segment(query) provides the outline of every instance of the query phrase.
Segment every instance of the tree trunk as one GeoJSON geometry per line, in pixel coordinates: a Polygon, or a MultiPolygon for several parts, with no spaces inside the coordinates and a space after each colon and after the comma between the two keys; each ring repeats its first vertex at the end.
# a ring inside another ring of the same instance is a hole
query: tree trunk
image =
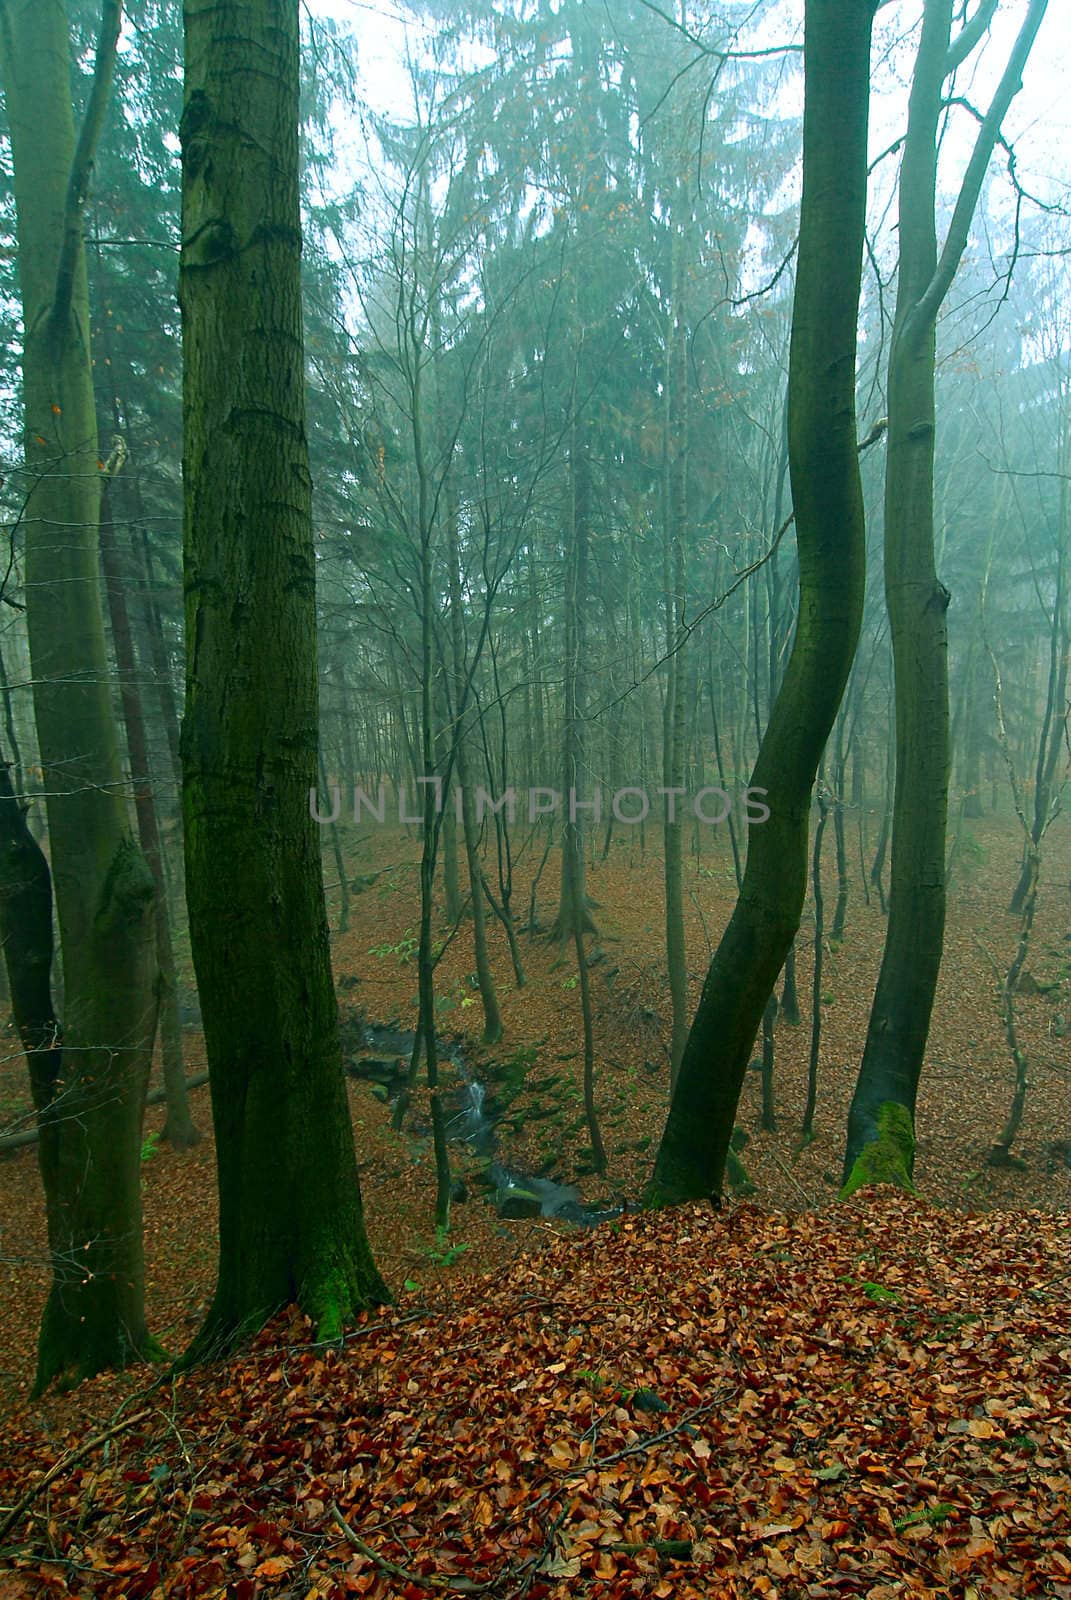
{"type": "Polygon", "coordinates": [[[457,788],[461,796],[463,833],[469,879],[470,906],[473,923],[474,957],[484,1017],[483,1044],[490,1045],[499,1042],[503,1030],[487,943],[485,891],[474,799],[469,782],[468,748],[463,705],[465,697],[466,669],[456,504],[448,490],[447,505],[451,645],[453,664],[455,720],[452,725],[452,740],[455,758],[457,788]]]}
{"type": "Polygon", "coordinates": [[[862,615],[865,569],[863,506],[855,429],[855,351],[864,221],[872,0],[808,0],[805,32],[804,184],[789,377],[790,464],[798,543],[800,596],[793,649],[752,776],[752,785],[768,791],[771,816],[750,832],[743,888],[708,973],[647,1195],[648,1205],[708,1198],[718,1204],[739,1096],[761,1017],[798,927],[806,888],[809,809],[816,770],[837,711],[855,652],[862,615]]]}
{"type": "Polygon", "coordinates": [[[1062,423],[1063,440],[1059,455],[1060,478],[1059,483],[1060,506],[1057,533],[1057,564],[1055,593],[1049,631],[1049,654],[1045,705],[1038,742],[1034,787],[1033,815],[1020,876],[1008,907],[1011,912],[1023,913],[1029,895],[1036,892],[1037,868],[1032,858],[1052,817],[1056,772],[1066,736],[1069,635],[1067,603],[1068,468],[1071,464],[1071,431],[1065,419],[1062,423]]]}
{"type": "Polygon", "coordinates": [[[822,991],[825,929],[824,924],[824,898],[821,877],[821,859],[823,839],[830,806],[829,796],[824,792],[820,780],[817,798],[819,817],[814,836],[812,855],[812,892],[814,904],[814,954],[812,980],[812,1006],[806,1101],[801,1126],[802,1139],[807,1143],[812,1139],[817,1096],[818,1067],[820,1052],[822,1013],[822,991]]]}
{"type": "MultiPolygon", "coordinates": [[[[52,882],[46,857],[26,824],[26,805],[18,799],[10,778],[11,763],[0,761],[0,928],[14,1020],[27,1057],[34,1107],[45,1112],[53,1101],[62,1066],[62,1033],[52,999],[53,923],[52,882]]],[[[41,1169],[50,1171],[49,1183],[54,1186],[60,1152],[59,1125],[42,1116],[39,1135],[27,1134],[26,1141],[39,1136],[41,1169]]],[[[52,1231],[56,1213],[49,1207],[50,1244],[55,1248],[52,1231]]]]}
{"type": "Polygon", "coordinates": [[[882,914],[887,915],[888,907],[884,881],[885,862],[891,833],[894,799],[896,746],[895,727],[890,706],[889,726],[886,744],[885,776],[882,794],[882,818],[873,862],[870,871],[870,882],[877,891],[882,914]]]}
{"type": "Polygon", "coordinates": [[[776,997],[772,992],[762,1016],[761,1097],[762,1101],[761,1126],[764,1131],[777,1132],[776,1100],[774,1071],[775,1065],[775,1028],[777,1016],[777,1002],[776,997]]]}
{"type": "Polygon", "coordinates": [[[935,573],[934,484],[936,320],[966,247],[970,223],[992,151],[1048,2],[1031,0],[990,109],[982,123],[943,248],[938,254],[935,214],[938,134],[945,115],[944,82],[968,52],[973,35],[970,22],[951,43],[953,0],[927,0],[912,87],[900,183],[898,288],[888,374],[888,436],[885,493],[885,589],[892,637],[896,707],[896,758],[888,928],[863,1057],[849,1114],[843,1193],[877,1179],[912,1187],[915,1107],[942,953],[947,894],[945,853],[949,772],[949,721],[946,614],[950,596],[935,573]]]}
{"type": "MultiPolygon", "coordinates": [[[[443,912],[446,923],[451,927],[458,926],[465,912],[460,888],[456,813],[454,807],[456,785],[462,781],[455,771],[451,784],[443,783],[443,808],[438,821],[442,859],[443,895],[443,912]]],[[[451,770],[451,751],[456,751],[456,724],[451,716],[445,683],[446,665],[444,659],[436,659],[434,667],[435,680],[432,699],[435,722],[434,748],[437,772],[446,773],[451,770]]]]}
{"type": "Polygon", "coordinates": [[[23,387],[29,491],[25,509],[27,623],[64,981],[65,1047],[55,1078],[34,1081],[54,1276],[40,1330],[36,1391],[58,1378],[65,1384],[156,1352],[145,1327],[140,1162],[141,1124],[155,1022],[155,963],[152,878],[130,832],[104,636],[97,543],[100,485],[82,214],[96,142],[108,101],[119,23],[118,0],[105,0],[90,100],[76,145],[70,93],[70,45],[65,0],[10,0],[0,17],[0,56],[11,134],[24,329],[23,387]]]}
{"type": "MultiPolygon", "coordinates": [[[[329,797],[328,813],[333,819],[325,824],[328,828],[330,844],[336,872],[338,876],[340,897],[338,927],[338,934],[346,933],[349,927],[350,891],[346,862],[339,826],[333,816],[334,809],[334,796],[330,794],[329,778],[322,750],[318,754],[318,774],[320,793],[329,797]]],[[[345,805],[345,796],[352,793],[352,785],[344,782],[339,785],[341,791],[339,808],[341,812],[345,805]]]]}
{"type": "Polygon", "coordinates": [[[187,685],[182,740],[186,867],[191,944],[202,1007],[217,1150],[220,1221],[219,1273],[214,1299],[187,1361],[230,1347],[293,1300],[314,1319],[319,1339],[333,1337],[363,1309],[389,1299],[367,1243],[341,1054],[330,960],[318,830],[308,802],[317,781],[318,707],[314,555],[305,415],[298,179],[298,0],[186,0],[181,299],[183,322],[187,685]]]}
{"type": "Polygon", "coordinates": [[[565,566],[565,630],[561,876],[559,908],[551,936],[562,943],[577,931],[595,934],[597,929],[589,909],[585,885],[583,821],[578,806],[584,784],[584,742],[587,578],[590,507],[590,465],[587,459],[584,426],[579,416],[573,415],[570,471],[572,492],[565,566]]]}
{"type": "Polygon", "coordinates": [[[843,939],[850,888],[844,818],[844,800],[847,778],[844,720],[843,714],[838,720],[834,744],[834,760],[833,764],[834,784],[831,805],[833,814],[838,891],[830,937],[835,944],[843,939]]]}
{"type": "Polygon", "coordinates": [[[687,997],[687,967],[682,888],[682,850],[683,828],[678,803],[683,786],[685,708],[682,649],[685,600],[685,542],[687,510],[688,393],[687,330],[684,315],[681,246],[674,228],[671,305],[666,332],[663,489],[663,584],[667,669],[663,732],[663,785],[666,790],[663,826],[665,923],[667,971],[671,1003],[670,1092],[676,1084],[688,1034],[687,997]]]}
{"type": "MultiPolygon", "coordinates": [[[[111,478],[104,485],[100,525],[101,563],[120,685],[120,698],[127,741],[139,841],[152,875],[155,892],[154,919],[158,972],[158,993],[162,1062],[167,1108],[163,1137],[175,1149],[192,1148],[202,1137],[192,1121],[186,1089],[181,1026],[163,857],[149,758],[148,742],[127,602],[127,588],[112,513],[114,491],[111,478]]],[[[125,451],[113,451],[113,472],[121,470],[125,451]]]]}

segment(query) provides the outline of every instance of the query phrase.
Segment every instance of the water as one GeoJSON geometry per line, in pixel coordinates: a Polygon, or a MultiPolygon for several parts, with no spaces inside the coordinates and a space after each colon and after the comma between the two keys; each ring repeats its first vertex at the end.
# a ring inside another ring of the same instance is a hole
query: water
{"type": "MultiPolygon", "coordinates": [[[[593,1226],[622,1214],[622,1205],[603,1210],[584,1204],[575,1185],[559,1183],[550,1178],[531,1176],[492,1159],[487,1170],[491,1185],[487,1197],[501,1210],[511,1197],[532,1197],[532,1204],[539,1201],[539,1216],[558,1218],[583,1226],[593,1226]]],[[[440,1043],[440,1059],[455,1065],[465,1084],[455,1099],[446,1125],[449,1139],[467,1144],[481,1158],[494,1158],[497,1145],[494,1106],[483,1083],[473,1075],[459,1047],[440,1043]]],[[[349,1072],[385,1084],[392,1102],[402,1087],[415,1040],[414,1032],[370,1023],[365,1028],[366,1048],[377,1055],[372,1061],[347,1063],[349,1072]]]]}

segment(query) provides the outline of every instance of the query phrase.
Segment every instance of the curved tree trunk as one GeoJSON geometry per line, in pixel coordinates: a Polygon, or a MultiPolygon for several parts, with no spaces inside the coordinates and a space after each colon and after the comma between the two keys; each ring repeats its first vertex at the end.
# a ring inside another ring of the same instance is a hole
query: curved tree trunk
{"type": "Polygon", "coordinates": [[[934,485],[936,319],[959,265],[990,156],[1048,2],[1031,0],[989,112],[983,120],[943,248],[938,252],[935,215],[938,135],[945,114],[944,83],[977,41],[977,29],[969,22],[952,43],[953,0],[927,0],[913,81],[900,182],[898,290],[888,374],[888,444],[885,493],[885,585],[894,660],[896,755],[888,929],[864,1052],[849,1114],[843,1192],[877,1179],[910,1187],[913,1180],[915,1106],[942,953],[947,894],[945,853],[949,775],[949,719],[946,610],[951,596],[937,578],[934,543],[934,485]]]}
{"type": "Polygon", "coordinates": [[[180,300],[183,318],[187,695],[182,740],[186,868],[191,944],[201,999],[217,1149],[220,1220],[219,1272],[214,1299],[187,1362],[229,1347],[282,1306],[295,1300],[314,1318],[321,1338],[332,1337],[362,1309],[389,1298],[366,1241],[331,975],[318,831],[308,802],[317,782],[318,714],[315,627],[315,571],[305,416],[298,183],[298,0],[187,0],[180,300]]]}
{"type": "Polygon", "coordinates": [[[806,885],[810,801],[816,770],[839,705],[858,640],[864,598],[864,519],[855,425],[855,353],[865,206],[870,43],[874,0],[807,0],[805,39],[804,183],[789,376],[790,463],[799,556],[800,601],[792,653],[758,756],[751,785],[767,790],[771,816],[749,834],[747,863],[740,896],[707,975],[647,1195],[648,1205],[708,1198],[718,1202],[741,1087],[761,1018],[800,921],[806,885]]]}

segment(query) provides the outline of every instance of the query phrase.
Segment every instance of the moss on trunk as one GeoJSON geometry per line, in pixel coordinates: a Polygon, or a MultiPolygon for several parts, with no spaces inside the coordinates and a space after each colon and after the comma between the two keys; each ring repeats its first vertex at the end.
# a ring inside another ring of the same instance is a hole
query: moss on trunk
{"type": "Polygon", "coordinates": [[[82,129],[76,142],[71,97],[71,41],[65,0],[14,0],[0,12],[0,64],[11,133],[20,283],[25,339],[22,364],[26,464],[30,488],[24,506],[26,610],[35,718],[46,796],[50,859],[64,976],[64,1048],[47,1061],[31,1048],[31,1080],[40,1129],[39,1156],[46,1203],[53,1278],[40,1333],[37,1392],[59,1377],[66,1383],[153,1351],[144,1325],[140,1153],[142,1111],[155,1023],[155,959],[152,880],[131,835],[101,607],[98,535],[101,493],[82,211],[109,91],[119,27],[118,0],[103,4],[94,73],[82,129]]]}
{"type": "Polygon", "coordinates": [[[913,1177],[915,1138],[911,1114],[906,1107],[895,1101],[888,1101],[880,1107],[876,1120],[876,1135],[863,1145],[841,1190],[839,1198],[846,1199],[865,1186],[883,1183],[892,1184],[910,1193],[916,1193],[913,1177]]]}
{"type": "Polygon", "coordinates": [[[285,1304],[297,1301],[328,1338],[368,1307],[390,1299],[366,1240],[333,988],[317,826],[308,809],[318,774],[318,698],[315,623],[315,569],[305,412],[298,177],[298,0],[187,0],[185,109],[182,122],[183,226],[180,285],[184,351],[186,686],[182,747],[187,896],[192,950],[203,1014],[218,1162],[220,1249],[217,1288],[206,1322],[186,1360],[226,1351],[285,1304]]]}

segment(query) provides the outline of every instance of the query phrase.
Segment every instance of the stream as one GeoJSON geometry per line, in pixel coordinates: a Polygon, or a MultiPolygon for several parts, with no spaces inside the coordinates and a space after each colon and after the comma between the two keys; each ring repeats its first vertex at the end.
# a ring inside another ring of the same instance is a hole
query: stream
{"type": "MultiPolygon", "coordinates": [[[[487,1197],[503,1218],[532,1217],[560,1218],[580,1226],[594,1226],[623,1214],[624,1204],[602,1209],[584,1203],[576,1186],[525,1173],[496,1159],[498,1115],[493,1096],[474,1074],[459,1047],[439,1040],[440,1059],[455,1066],[465,1086],[448,1102],[447,1135],[452,1142],[463,1143],[487,1164],[487,1197]]],[[[391,1106],[402,1089],[415,1038],[414,1032],[393,1026],[364,1023],[363,1057],[346,1050],[346,1072],[386,1090],[378,1097],[391,1106]]]]}

